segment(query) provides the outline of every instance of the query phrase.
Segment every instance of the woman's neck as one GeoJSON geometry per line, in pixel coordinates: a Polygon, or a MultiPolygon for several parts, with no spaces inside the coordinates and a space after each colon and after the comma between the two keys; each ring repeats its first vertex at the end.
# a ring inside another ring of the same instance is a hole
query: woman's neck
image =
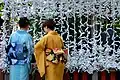
{"type": "Polygon", "coordinates": [[[20,28],[20,30],[23,30],[27,31],[27,29],[25,28],[20,28]]]}
{"type": "Polygon", "coordinates": [[[48,30],[48,33],[53,31],[55,30],[48,30]]]}

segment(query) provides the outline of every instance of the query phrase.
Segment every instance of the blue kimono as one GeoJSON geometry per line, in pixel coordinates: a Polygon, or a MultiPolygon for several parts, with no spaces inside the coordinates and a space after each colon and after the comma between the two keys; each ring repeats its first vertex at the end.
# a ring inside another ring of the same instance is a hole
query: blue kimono
{"type": "Polygon", "coordinates": [[[19,30],[15,32],[10,36],[9,42],[8,44],[12,46],[9,46],[8,57],[9,58],[8,61],[10,64],[10,80],[29,80],[30,63],[30,62],[32,58],[33,50],[33,46],[32,37],[26,32],[28,31],[23,30],[19,30]]]}

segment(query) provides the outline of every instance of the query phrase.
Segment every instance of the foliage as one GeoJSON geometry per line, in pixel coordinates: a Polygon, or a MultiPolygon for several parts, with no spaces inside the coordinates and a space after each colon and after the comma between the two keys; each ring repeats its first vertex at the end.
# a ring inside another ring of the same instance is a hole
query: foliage
{"type": "Polygon", "coordinates": [[[4,7],[4,3],[0,3],[0,18],[2,16],[4,7]]]}

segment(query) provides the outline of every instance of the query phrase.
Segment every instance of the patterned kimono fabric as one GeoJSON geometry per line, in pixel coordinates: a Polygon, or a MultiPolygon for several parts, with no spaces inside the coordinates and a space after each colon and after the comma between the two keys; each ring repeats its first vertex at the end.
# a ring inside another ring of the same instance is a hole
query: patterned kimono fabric
{"type": "Polygon", "coordinates": [[[63,41],[60,36],[59,36],[57,32],[53,31],[51,31],[41,39],[35,46],[35,51],[34,53],[38,69],[41,77],[43,77],[45,74],[45,80],[63,80],[64,68],[64,63],[60,62],[62,61],[57,61],[57,63],[54,59],[52,62],[53,56],[49,56],[49,58],[46,54],[46,51],[44,50],[48,49],[52,49],[56,48],[61,49],[64,47],[63,42],[63,41]],[[51,59],[51,61],[47,60],[50,59],[51,59]]]}
{"type": "MultiPolygon", "coordinates": [[[[16,45],[17,44],[21,44],[25,43],[25,44],[27,51],[26,53],[28,54],[24,55],[26,58],[24,59],[22,59],[23,56],[18,55],[20,56],[18,58],[14,58],[10,57],[10,61],[9,59],[8,62],[11,62],[10,67],[10,80],[29,80],[30,65],[30,62],[33,51],[33,50],[32,46],[33,47],[32,43],[33,45],[32,41],[32,37],[26,32],[28,31],[23,30],[19,30],[15,32],[10,36],[9,43],[7,44],[12,44],[12,46],[16,45]],[[21,59],[17,59],[20,57],[21,59]]],[[[13,53],[13,49],[10,49],[8,54],[12,54],[13,53]]]]}

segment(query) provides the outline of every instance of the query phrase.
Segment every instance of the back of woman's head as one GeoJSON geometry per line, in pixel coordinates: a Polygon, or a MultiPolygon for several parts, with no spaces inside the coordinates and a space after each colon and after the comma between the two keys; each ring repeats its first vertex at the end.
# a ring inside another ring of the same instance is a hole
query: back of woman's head
{"type": "Polygon", "coordinates": [[[29,20],[28,21],[27,17],[21,17],[19,21],[18,22],[18,23],[20,27],[20,28],[24,28],[29,25],[30,25],[29,20]]]}
{"type": "Polygon", "coordinates": [[[55,21],[53,19],[49,19],[44,22],[43,23],[42,28],[46,27],[52,30],[54,30],[54,29],[56,25],[55,21]]]}

